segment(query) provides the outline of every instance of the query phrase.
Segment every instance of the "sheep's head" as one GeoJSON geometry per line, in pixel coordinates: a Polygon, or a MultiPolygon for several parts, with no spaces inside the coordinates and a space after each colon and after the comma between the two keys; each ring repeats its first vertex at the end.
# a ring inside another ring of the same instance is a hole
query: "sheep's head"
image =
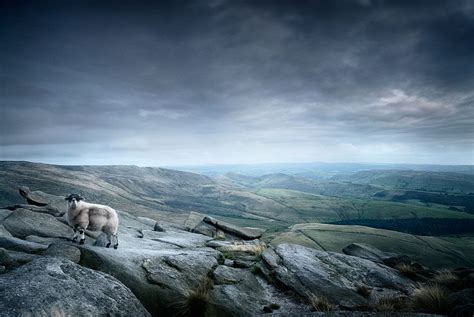
{"type": "Polygon", "coordinates": [[[70,194],[69,196],[65,197],[65,200],[68,201],[68,207],[73,208],[73,209],[76,208],[77,204],[80,200],[84,200],[84,199],[81,195],[75,194],[70,194]]]}

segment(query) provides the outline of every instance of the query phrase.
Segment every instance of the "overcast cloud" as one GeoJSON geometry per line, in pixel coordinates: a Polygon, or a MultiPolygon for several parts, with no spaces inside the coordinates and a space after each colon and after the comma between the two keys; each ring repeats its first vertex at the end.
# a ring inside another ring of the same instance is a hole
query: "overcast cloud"
{"type": "Polygon", "coordinates": [[[152,166],[181,164],[344,161],[407,163],[474,164],[474,1],[177,1],[156,3],[152,1],[78,1],[2,1],[0,11],[0,160],[28,160],[64,164],[131,164],[152,166]]]}

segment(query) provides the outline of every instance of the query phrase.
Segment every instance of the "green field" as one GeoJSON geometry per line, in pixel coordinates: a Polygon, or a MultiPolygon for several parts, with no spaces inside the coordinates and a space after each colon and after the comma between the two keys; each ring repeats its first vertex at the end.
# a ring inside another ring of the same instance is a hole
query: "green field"
{"type": "Polygon", "coordinates": [[[474,219],[474,215],[442,208],[435,208],[385,201],[365,199],[331,197],[290,190],[278,189],[259,189],[255,191],[256,194],[272,200],[286,207],[292,211],[286,214],[279,213],[278,217],[291,223],[320,222],[330,222],[353,219],[390,219],[417,218],[429,217],[436,218],[474,219]]]}

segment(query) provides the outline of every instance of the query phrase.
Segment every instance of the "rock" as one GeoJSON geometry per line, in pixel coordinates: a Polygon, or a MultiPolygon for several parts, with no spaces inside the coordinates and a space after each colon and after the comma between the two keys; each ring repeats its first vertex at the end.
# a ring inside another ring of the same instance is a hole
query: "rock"
{"type": "Polygon", "coordinates": [[[360,243],[353,243],[348,246],[342,250],[344,254],[355,256],[372,261],[378,263],[382,263],[391,267],[395,267],[400,264],[410,264],[411,260],[408,256],[404,255],[399,255],[394,253],[384,252],[368,244],[360,243]]]}
{"type": "Polygon", "coordinates": [[[225,259],[224,264],[224,265],[232,267],[234,265],[234,261],[229,259],[225,259]]]}
{"type": "Polygon", "coordinates": [[[214,280],[216,284],[235,284],[245,279],[244,274],[249,272],[246,270],[229,267],[224,265],[220,265],[213,271],[214,280]]]}
{"type": "Polygon", "coordinates": [[[7,230],[6,229],[3,225],[0,224],[0,237],[12,237],[11,233],[7,230]]]}
{"type": "Polygon", "coordinates": [[[140,217],[136,217],[137,221],[138,221],[144,224],[153,228],[157,222],[154,220],[147,217],[142,217],[138,216],[140,217]]]}
{"type": "Polygon", "coordinates": [[[233,225],[229,223],[201,214],[195,212],[191,212],[188,217],[184,224],[186,230],[197,233],[203,234],[213,238],[218,237],[223,238],[227,236],[230,238],[235,238],[247,240],[251,240],[260,238],[264,231],[264,230],[256,228],[245,228],[233,225]]]}
{"type": "Polygon", "coordinates": [[[71,245],[71,244],[63,242],[54,242],[49,246],[47,250],[42,253],[42,255],[61,257],[69,260],[75,263],[79,263],[80,262],[81,254],[80,250],[76,247],[71,245]]]}
{"type": "Polygon", "coordinates": [[[250,268],[254,266],[256,262],[257,261],[252,261],[236,258],[233,262],[233,267],[240,268],[250,268]]]}
{"type": "Polygon", "coordinates": [[[469,304],[474,304],[474,288],[469,288],[456,292],[452,293],[448,296],[453,305],[456,306],[464,305],[469,304]]]}
{"type": "Polygon", "coordinates": [[[147,239],[167,243],[183,248],[201,247],[206,245],[206,243],[212,238],[199,234],[192,233],[185,231],[170,231],[162,232],[147,230],[143,230],[142,233],[144,239],[147,239]]]}
{"type": "Polygon", "coordinates": [[[188,217],[184,223],[185,230],[190,231],[192,231],[197,225],[201,223],[201,222],[205,216],[205,215],[195,212],[190,212],[189,216],[188,217]]]}
{"type": "Polygon", "coordinates": [[[4,316],[35,315],[54,315],[69,316],[78,314],[92,316],[106,315],[127,316],[151,316],[130,290],[117,280],[109,275],[82,267],[68,260],[54,257],[42,257],[0,276],[0,310],[4,316]]]}
{"type": "Polygon", "coordinates": [[[0,209],[0,223],[3,223],[4,219],[8,217],[13,211],[6,209],[0,209]]]}
{"type": "Polygon", "coordinates": [[[12,205],[4,208],[13,211],[17,209],[24,209],[36,212],[49,214],[56,217],[60,217],[64,215],[65,214],[65,210],[61,211],[54,207],[49,205],[41,206],[22,204],[12,205]]]}
{"type": "Polygon", "coordinates": [[[25,238],[24,240],[32,242],[34,242],[48,246],[52,243],[60,241],[65,241],[65,239],[57,238],[41,237],[34,235],[30,235],[26,237],[25,238]]]}
{"type": "Polygon", "coordinates": [[[198,283],[198,282],[213,266],[217,266],[218,259],[220,259],[220,253],[210,248],[186,249],[181,249],[169,244],[144,239],[127,237],[117,250],[87,246],[81,246],[81,265],[113,275],[133,291],[150,313],[154,315],[164,316],[176,314],[176,302],[183,300],[198,283]]]}
{"type": "Polygon", "coordinates": [[[209,247],[212,247],[222,252],[242,252],[254,254],[261,254],[266,247],[265,243],[264,243],[257,239],[249,241],[236,241],[214,240],[210,241],[205,244],[209,247]]]}
{"type": "Polygon", "coordinates": [[[362,308],[368,305],[367,299],[357,293],[357,285],[361,283],[371,288],[377,288],[393,295],[395,293],[401,294],[410,292],[414,288],[414,284],[409,280],[399,275],[397,271],[384,265],[375,263],[365,259],[331,252],[326,252],[312,249],[301,246],[288,244],[280,244],[273,251],[269,249],[265,250],[262,256],[264,262],[268,265],[273,277],[278,281],[301,296],[309,300],[311,294],[325,297],[332,303],[348,309],[362,308]]]}
{"type": "Polygon", "coordinates": [[[272,269],[279,267],[282,263],[281,258],[277,255],[273,249],[274,248],[267,248],[262,254],[262,258],[265,263],[272,269]]]}
{"type": "Polygon", "coordinates": [[[21,186],[19,190],[20,195],[25,198],[26,202],[31,205],[40,206],[48,206],[56,209],[62,212],[65,212],[66,206],[64,198],[65,197],[53,195],[39,191],[31,191],[27,186],[21,186]]]}
{"type": "Polygon", "coordinates": [[[161,232],[165,232],[165,230],[157,221],[154,226],[154,231],[161,232]]]}
{"type": "Polygon", "coordinates": [[[7,270],[13,267],[14,265],[14,261],[8,252],[4,248],[0,248],[0,265],[4,267],[5,270],[7,270]]]}
{"type": "Polygon", "coordinates": [[[72,229],[66,225],[56,220],[56,218],[47,214],[34,212],[24,209],[17,209],[4,220],[3,224],[8,231],[15,237],[24,238],[30,235],[34,235],[46,237],[53,237],[70,238],[73,233],[72,229]]]}
{"type": "Polygon", "coordinates": [[[260,284],[254,275],[247,270],[232,268],[225,266],[219,266],[214,272],[214,276],[216,283],[211,292],[211,297],[212,301],[225,316],[248,316],[257,314],[262,312],[263,307],[271,303],[266,299],[267,295],[265,290],[260,284]]]}
{"type": "Polygon", "coordinates": [[[154,225],[149,225],[151,224],[147,221],[143,221],[143,218],[141,219],[126,212],[119,210],[117,210],[117,211],[119,218],[119,227],[128,228],[135,231],[140,230],[138,231],[145,230],[153,230],[154,225]]]}
{"type": "Polygon", "coordinates": [[[109,241],[107,235],[105,233],[101,233],[97,236],[96,240],[93,244],[94,246],[105,247],[106,247],[109,241]]]}
{"type": "Polygon", "coordinates": [[[10,250],[25,252],[30,253],[35,253],[46,250],[47,246],[38,243],[27,241],[13,237],[4,237],[0,236],[0,247],[10,250]]]}
{"type": "Polygon", "coordinates": [[[149,259],[143,262],[142,267],[146,270],[148,280],[154,284],[159,285],[164,285],[168,288],[176,292],[178,296],[184,296],[188,294],[189,290],[197,288],[201,280],[209,274],[218,264],[216,256],[211,256],[198,252],[192,252],[185,254],[174,254],[166,256],[153,260],[149,259]]]}
{"type": "Polygon", "coordinates": [[[205,216],[202,221],[215,227],[229,234],[242,239],[247,240],[252,240],[260,238],[264,231],[264,230],[256,228],[244,228],[222,221],[216,219],[208,216],[205,216]]]}
{"type": "Polygon", "coordinates": [[[255,316],[264,313],[264,307],[278,307],[278,311],[283,316],[291,315],[290,312],[297,312],[296,316],[303,316],[305,312],[310,312],[307,308],[292,297],[283,293],[273,285],[268,283],[264,278],[252,273],[246,269],[241,269],[220,265],[215,270],[213,275],[216,283],[211,291],[211,298],[210,302],[214,304],[219,316],[255,316]]]}
{"type": "Polygon", "coordinates": [[[28,263],[34,259],[39,257],[38,255],[32,254],[3,249],[4,248],[0,248],[0,265],[4,266],[6,271],[10,270],[14,268],[22,265],[28,263]]]}
{"type": "Polygon", "coordinates": [[[200,222],[197,226],[192,229],[191,232],[202,234],[213,238],[217,236],[217,231],[218,229],[214,226],[211,225],[204,222],[200,222]]]}

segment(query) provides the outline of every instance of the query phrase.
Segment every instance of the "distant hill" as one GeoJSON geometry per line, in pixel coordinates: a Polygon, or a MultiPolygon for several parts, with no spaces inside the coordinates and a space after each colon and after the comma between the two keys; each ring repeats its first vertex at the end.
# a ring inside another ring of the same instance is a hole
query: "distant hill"
{"type": "Polygon", "coordinates": [[[256,164],[211,165],[191,166],[170,166],[169,168],[197,173],[210,176],[223,175],[227,173],[235,173],[250,176],[261,176],[267,174],[272,174],[281,173],[315,179],[326,179],[336,175],[346,175],[368,170],[403,170],[459,173],[463,174],[474,175],[474,165],[441,165],[419,164],[396,164],[374,163],[336,163],[313,162],[309,163],[278,163],[256,164]]]}
{"type": "Polygon", "coordinates": [[[28,186],[33,190],[41,190],[53,193],[57,195],[66,195],[73,192],[82,192],[88,200],[108,204],[133,213],[166,217],[170,220],[184,219],[190,211],[198,211],[210,214],[239,215],[245,211],[241,201],[246,200],[250,206],[260,205],[260,210],[265,210],[265,204],[270,208],[275,204],[260,197],[255,197],[250,193],[236,191],[216,182],[207,176],[185,172],[159,168],[145,168],[133,166],[61,166],[24,162],[0,162],[0,206],[18,203],[17,191],[19,186],[28,186]]]}
{"type": "Polygon", "coordinates": [[[253,177],[235,173],[228,173],[217,178],[219,181],[243,187],[259,189],[260,188],[269,188],[293,190],[322,195],[328,196],[341,197],[368,198],[381,190],[382,188],[373,186],[368,184],[342,183],[329,180],[322,180],[318,181],[307,178],[301,176],[291,175],[280,173],[263,175],[258,177],[253,177]]]}
{"type": "Polygon", "coordinates": [[[370,170],[357,172],[349,175],[341,175],[332,177],[332,180],[339,182],[350,182],[360,184],[369,184],[389,188],[416,190],[465,194],[474,193],[474,175],[449,172],[434,172],[406,170],[370,170]]]}

